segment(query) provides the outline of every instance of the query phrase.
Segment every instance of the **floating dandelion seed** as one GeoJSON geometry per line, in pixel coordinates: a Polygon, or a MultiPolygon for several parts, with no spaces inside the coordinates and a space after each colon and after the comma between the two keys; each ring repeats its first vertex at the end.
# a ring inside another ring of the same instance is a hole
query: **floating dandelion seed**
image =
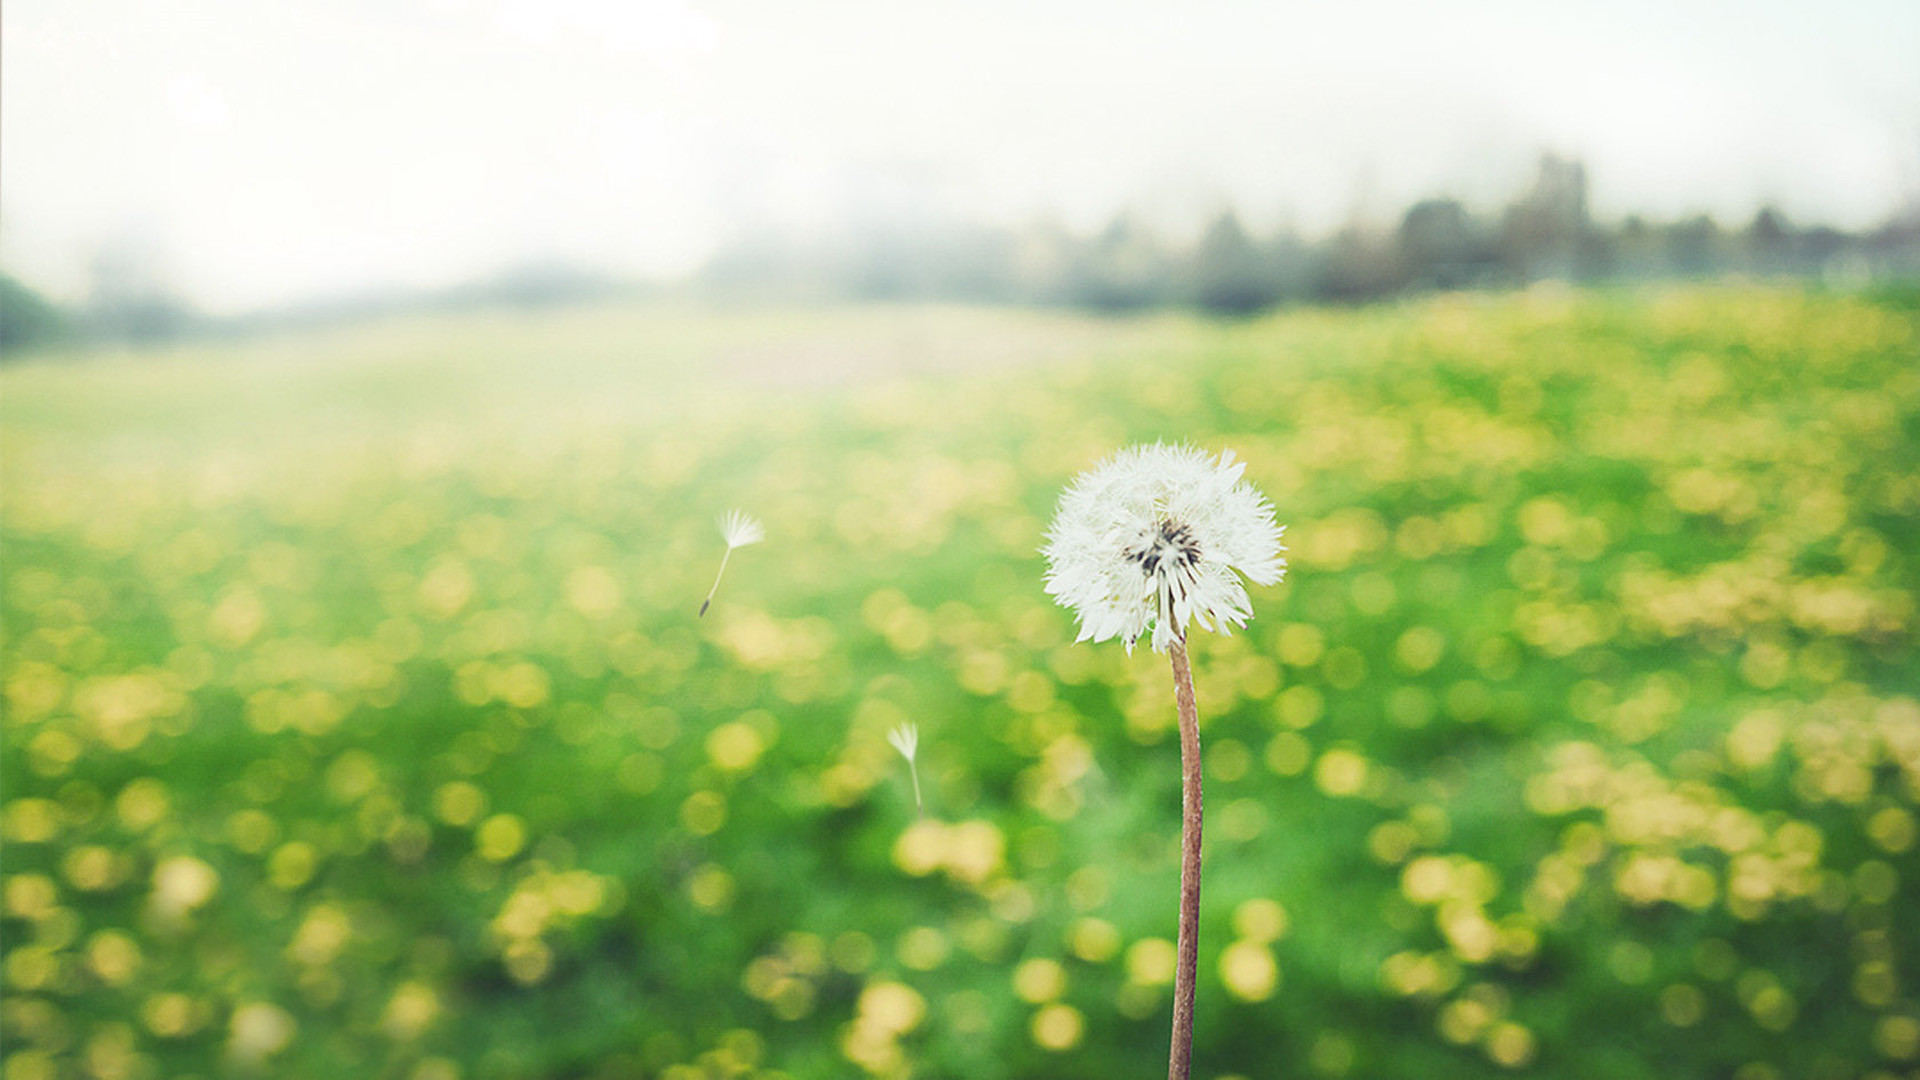
{"type": "Polygon", "coordinates": [[[1241,477],[1245,467],[1228,452],[1213,460],[1197,448],[1156,444],[1125,449],[1076,479],[1063,495],[1044,552],[1049,564],[1045,590],[1079,617],[1081,641],[1120,638],[1129,650],[1151,628],[1152,648],[1170,654],[1181,740],[1183,813],[1181,891],[1169,1077],[1186,1080],[1190,1072],[1201,864],[1202,800],[1198,719],[1185,637],[1190,623],[1221,632],[1244,625],[1253,612],[1240,575],[1258,584],[1274,584],[1284,575],[1285,563],[1272,504],[1241,477]]]}
{"type": "Polygon", "coordinates": [[[726,549],[715,580],[699,610],[699,616],[704,616],[719,586],[732,551],[737,548],[760,542],[765,538],[764,528],[758,520],[738,510],[730,510],[717,521],[726,545],[726,549]]]}
{"type": "Polygon", "coordinates": [[[917,726],[909,722],[898,725],[888,733],[888,741],[908,762],[912,779],[916,803],[916,811],[919,816],[925,816],[917,774],[916,758],[918,739],[917,726]]]}

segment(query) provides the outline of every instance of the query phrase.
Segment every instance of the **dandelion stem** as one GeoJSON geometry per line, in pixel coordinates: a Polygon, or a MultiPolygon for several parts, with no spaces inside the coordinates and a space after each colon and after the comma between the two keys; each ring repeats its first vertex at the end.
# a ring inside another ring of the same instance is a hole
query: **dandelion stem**
{"type": "Polygon", "coordinates": [[[1190,665],[1183,638],[1176,636],[1169,647],[1179,720],[1182,767],[1182,804],[1183,810],[1181,888],[1169,1074],[1170,1080],[1189,1080],[1197,958],[1197,942],[1201,877],[1202,801],[1202,776],[1197,712],[1190,665]]]}
{"type": "Polygon", "coordinates": [[[719,586],[734,546],[729,545],[726,549],[715,580],[700,608],[698,617],[703,617],[707,610],[719,586]]]}
{"type": "Polygon", "coordinates": [[[921,796],[921,791],[917,775],[917,765],[912,758],[909,758],[910,771],[916,802],[916,814],[918,818],[924,818],[924,809],[921,796]]]}

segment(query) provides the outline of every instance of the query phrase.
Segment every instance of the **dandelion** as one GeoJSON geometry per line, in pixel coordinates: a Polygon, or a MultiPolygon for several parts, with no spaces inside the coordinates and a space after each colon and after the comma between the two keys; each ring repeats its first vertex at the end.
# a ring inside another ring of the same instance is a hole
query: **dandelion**
{"type": "Polygon", "coordinates": [[[1190,1071],[1201,861],[1202,792],[1198,718],[1185,639],[1191,623],[1222,633],[1246,623],[1253,611],[1241,576],[1257,584],[1276,584],[1285,572],[1273,506],[1241,476],[1245,467],[1227,451],[1214,460],[1193,447],[1156,445],[1127,448],[1076,479],[1063,495],[1044,552],[1049,564],[1045,590],[1080,619],[1079,641],[1120,638],[1128,650],[1150,631],[1153,650],[1170,653],[1181,739],[1183,824],[1181,889],[1170,1078],[1184,1080],[1190,1071]]]}
{"type": "Polygon", "coordinates": [[[1257,584],[1275,584],[1285,572],[1273,507],[1240,476],[1246,467],[1226,451],[1215,463],[1197,448],[1156,445],[1125,449],[1077,479],[1062,497],[1045,552],[1050,564],[1045,590],[1080,617],[1080,641],[1120,638],[1129,650],[1151,625],[1154,651],[1165,652],[1184,637],[1190,621],[1216,632],[1243,625],[1251,615],[1249,599],[1236,571],[1257,584]]]}
{"type": "Polygon", "coordinates": [[[888,741],[906,760],[909,765],[916,802],[916,813],[924,818],[924,808],[922,803],[920,786],[918,782],[916,758],[918,739],[917,727],[910,722],[898,725],[888,733],[888,741]]]}
{"type": "Polygon", "coordinates": [[[719,586],[732,551],[761,541],[765,538],[764,528],[758,520],[738,510],[730,510],[718,520],[719,529],[726,544],[726,549],[715,580],[699,610],[699,617],[704,616],[719,586]]]}

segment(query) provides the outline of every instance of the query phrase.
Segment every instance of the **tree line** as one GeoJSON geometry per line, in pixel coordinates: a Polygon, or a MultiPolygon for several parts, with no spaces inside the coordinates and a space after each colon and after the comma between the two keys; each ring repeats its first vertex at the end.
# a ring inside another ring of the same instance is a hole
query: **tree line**
{"type": "Polygon", "coordinates": [[[1110,314],[1182,306],[1217,315],[1244,316],[1291,303],[1363,303],[1422,291],[1513,288],[1549,279],[1582,283],[1747,276],[1839,279],[1843,282],[1920,279],[1920,197],[1877,228],[1858,232],[1796,224],[1770,205],[1739,226],[1725,227],[1706,214],[1663,223],[1637,217],[1601,224],[1590,214],[1587,170],[1576,160],[1544,155],[1530,184],[1496,213],[1479,213],[1451,196],[1420,199],[1387,223],[1356,221],[1315,240],[1288,229],[1257,236],[1233,210],[1223,211],[1191,243],[1173,243],[1131,213],[1121,213],[1097,233],[1078,234],[1052,223],[1013,229],[962,224],[854,228],[825,239],[804,241],[774,233],[750,234],[723,248],[690,281],[641,285],[563,263],[535,262],[447,290],[335,298],[234,319],[207,319],[179,297],[144,248],[107,248],[93,261],[91,297],[72,310],[56,305],[0,274],[0,359],[56,341],[141,342],[348,320],[406,311],[471,307],[527,307],[651,293],[789,301],[933,300],[1061,306],[1110,314]]]}
{"type": "Polygon", "coordinates": [[[807,299],[934,299],[1055,305],[1115,313],[1180,305],[1222,315],[1248,315],[1289,303],[1362,303],[1420,291],[1516,287],[1550,279],[1584,283],[1730,276],[1882,278],[1920,276],[1920,206],[1867,233],[1797,226],[1775,207],[1764,207],[1746,224],[1728,229],[1705,214],[1666,223],[1631,217],[1613,224],[1596,223],[1589,208],[1587,171],[1579,161],[1544,156],[1530,185],[1495,215],[1478,214],[1458,199],[1437,196],[1416,202],[1389,224],[1352,223],[1314,241],[1289,230],[1256,236],[1233,210],[1223,211],[1190,245],[1173,244],[1128,212],[1092,235],[1077,235],[1052,224],[1017,230],[967,226],[871,229],[807,244],[771,234],[746,238],[718,255],[700,276],[702,286],[722,294],[807,299]]]}

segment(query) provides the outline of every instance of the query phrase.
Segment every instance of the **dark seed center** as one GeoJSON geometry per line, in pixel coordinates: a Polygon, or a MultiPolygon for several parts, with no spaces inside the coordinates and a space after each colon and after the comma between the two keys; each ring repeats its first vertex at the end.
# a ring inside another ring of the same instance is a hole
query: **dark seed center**
{"type": "Polygon", "coordinates": [[[1151,578],[1156,575],[1163,561],[1171,559],[1177,563],[1190,566],[1198,560],[1200,552],[1197,541],[1188,525],[1170,520],[1162,520],[1152,535],[1143,543],[1124,552],[1125,557],[1139,563],[1145,576],[1151,578]]]}

